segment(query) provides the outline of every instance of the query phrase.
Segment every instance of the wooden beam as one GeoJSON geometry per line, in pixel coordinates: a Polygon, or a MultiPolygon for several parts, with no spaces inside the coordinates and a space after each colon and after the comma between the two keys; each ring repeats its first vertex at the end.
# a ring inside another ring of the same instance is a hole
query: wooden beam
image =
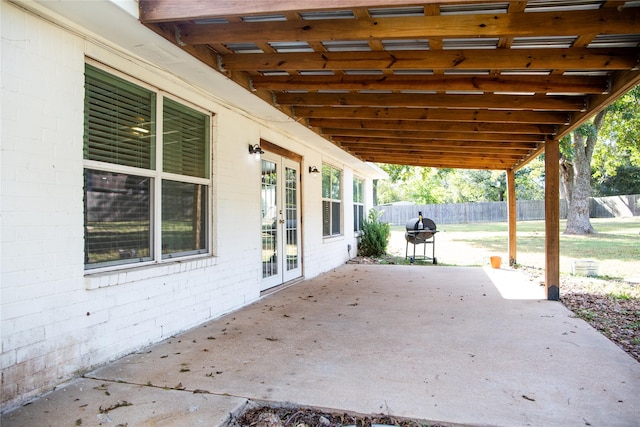
{"type": "Polygon", "coordinates": [[[442,75],[337,75],[331,76],[321,75],[303,76],[299,75],[279,76],[252,76],[252,85],[255,89],[282,90],[392,90],[465,91],[543,93],[555,92],[559,93],[598,94],[606,93],[609,89],[609,82],[607,77],[568,76],[559,75],[535,76],[499,75],[495,76],[471,75],[442,75]]]}
{"type": "Polygon", "coordinates": [[[517,215],[516,211],[517,207],[516,200],[516,196],[515,173],[513,169],[506,169],[507,193],[508,226],[508,249],[509,265],[513,267],[516,263],[516,255],[517,246],[516,239],[517,215]]]}
{"type": "Polygon", "coordinates": [[[559,173],[559,142],[556,140],[548,139],[545,144],[545,282],[547,299],[552,300],[559,300],[560,296],[559,288],[560,264],[560,243],[559,239],[560,227],[559,220],[560,222],[559,173]]]}
{"type": "Polygon", "coordinates": [[[488,123],[476,123],[434,122],[407,120],[370,120],[364,119],[360,120],[348,119],[318,119],[312,118],[308,120],[310,126],[323,128],[346,129],[380,129],[393,130],[416,131],[458,132],[481,133],[531,134],[549,135],[556,133],[556,126],[550,125],[516,124],[488,123]]]}
{"type": "Polygon", "coordinates": [[[276,96],[277,105],[298,106],[367,106],[390,107],[396,106],[407,107],[463,109],[487,109],[496,108],[514,110],[575,111],[582,111],[587,108],[586,99],[580,96],[563,97],[540,95],[527,96],[509,95],[496,95],[492,94],[480,95],[421,94],[410,93],[358,94],[309,93],[284,93],[276,96]]]}
{"type": "Polygon", "coordinates": [[[261,138],[260,141],[260,146],[263,150],[279,155],[297,162],[302,162],[303,158],[301,155],[271,142],[261,138]]]}
{"type": "Polygon", "coordinates": [[[340,144],[359,145],[372,146],[370,147],[391,145],[408,146],[417,145],[421,146],[438,148],[439,147],[445,148],[449,147],[466,148],[492,149],[503,150],[507,149],[522,152],[529,152],[538,149],[542,144],[534,142],[514,142],[492,141],[469,141],[439,140],[412,138],[386,138],[378,136],[357,137],[336,135],[332,137],[332,141],[340,144]]]}
{"type": "Polygon", "coordinates": [[[451,159],[442,158],[438,159],[434,158],[422,158],[418,156],[413,157],[407,156],[368,156],[363,158],[364,161],[369,161],[379,163],[402,165],[407,165],[427,167],[442,168],[470,169],[487,170],[503,170],[509,166],[506,162],[482,161],[451,159]]]}
{"type": "Polygon", "coordinates": [[[569,113],[561,112],[531,111],[505,111],[469,109],[465,110],[455,109],[406,108],[398,107],[391,108],[377,107],[318,107],[296,106],[292,109],[295,116],[299,118],[305,117],[310,118],[333,118],[376,119],[390,120],[394,119],[434,121],[470,122],[479,123],[487,122],[496,123],[552,124],[567,124],[570,119],[569,113]]]}
{"type": "Polygon", "coordinates": [[[453,158],[459,157],[464,158],[497,158],[513,162],[523,157],[527,153],[517,152],[511,152],[507,150],[501,151],[498,149],[466,148],[452,147],[438,147],[440,148],[413,146],[397,146],[393,145],[383,146],[358,146],[347,144],[341,144],[342,147],[350,151],[359,155],[363,155],[369,153],[373,154],[384,153],[388,154],[411,155],[446,156],[453,158]]]}
{"type": "Polygon", "coordinates": [[[238,16],[250,16],[264,14],[285,14],[289,12],[319,11],[326,10],[341,10],[364,7],[380,7],[420,5],[432,3],[465,3],[460,0],[424,0],[419,2],[403,0],[314,0],[308,3],[289,0],[230,0],[196,1],[156,0],[139,0],[140,20],[145,23],[150,23],[172,21],[184,21],[209,19],[225,15],[238,16]]]}
{"type": "Polygon", "coordinates": [[[525,142],[536,143],[544,141],[544,137],[540,135],[514,135],[491,133],[474,133],[452,132],[442,132],[400,131],[389,130],[351,129],[345,129],[323,128],[321,133],[326,136],[332,135],[339,136],[365,136],[387,138],[404,138],[438,140],[469,141],[473,141],[502,142],[506,143],[515,142],[525,142]]]}
{"type": "MultiPolygon", "coordinates": [[[[577,69],[588,70],[628,70],[638,66],[638,51],[634,48],[584,48],[564,49],[550,48],[548,49],[497,49],[488,51],[483,49],[458,50],[416,51],[317,52],[309,53],[252,53],[223,55],[221,62],[223,68],[230,71],[254,70],[273,71],[357,70],[369,69],[386,70],[479,70],[498,69],[521,70],[577,69]]],[[[197,44],[186,40],[182,35],[180,41],[188,45],[197,44]]]]}
{"type": "Polygon", "coordinates": [[[472,154],[488,154],[500,157],[508,157],[516,159],[521,158],[526,155],[529,151],[516,149],[502,148],[470,147],[440,146],[408,145],[402,145],[392,144],[380,145],[345,143],[340,143],[334,141],[344,148],[354,152],[360,152],[365,151],[372,152],[416,152],[431,153],[435,152],[442,153],[460,153],[464,155],[472,154]]]}
{"type": "MultiPolygon", "coordinates": [[[[309,41],[395,39],[401,38],[405,39],[487,37],[534,37],[542,35],[549,36],[574,36],[578,34],[635,34],[640,26],[640,10],[636,8],[628,8],[620,11],[614,8],[606,8],[597,10],[498,14],[442,15],[379,18],[346,20],[340,19],[277,21],[217,24],[186,24],[182,26],[182,41],[187,44],[198,44],[264,41],[309,41]]],[[[143,22],[151,22],[152,17],[143,6],[142,13],[143,22]]],[[[171,20],[191,20],[197,18],[193,16],[180,17],[177,12],[171,20]]],[[[271,9],[269,14],[275,14],[277,9],[271,9]]],[[[220,16],[224,14],[217,13],[208,17],[220,16]]]]}
{"type": "Polygon", "coordinates": [[[440,161],[447,160],[454,160],[459,163],[486,163],[499,164],[504,168],[514,162],[514,159],[509,157],[503,158],[496,156],[484,154],[466,155],[458,155],[447,153],[446,158],[443,152],[424,153],[420,152],[411,153],[400,151],[380,151],[378,152],[368,152],[361,154],[366,157],[372,156],[389,158],[392,157],[402,158],[427,159],[440,161]]]}

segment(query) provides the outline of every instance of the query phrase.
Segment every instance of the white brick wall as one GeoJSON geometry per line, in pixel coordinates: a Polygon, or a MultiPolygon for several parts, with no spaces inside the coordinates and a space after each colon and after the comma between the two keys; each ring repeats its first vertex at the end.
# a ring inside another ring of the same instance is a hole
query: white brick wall
{"type": "Polygon", "coordinates": [[[150,68],[121,52],[104,48],[69,31],[3,1],[1,5],[2,61],[0,243],[2,409],[7,409],[81,372],[166,338],[256,300],[260,294],[261,261],[260,214],[260,164],[248,156],[247,144],[258,142],[261,137],[303,155],[303,213],[304,275],[309,278],[347,261],[347,244],[354,244],[350,201],[352,171],[345,166],[345,237],[322,240],[321,178],[307,175],[308,166],[321,167],[324,155],[279,131],[274,125],[253,120],[219,104],[211,97],[168,74],[150,68]],[[86,54],[148,83],[215,113],[213,153],[214,257],[85,276],[83,247],[83,78],[86,54]]]}

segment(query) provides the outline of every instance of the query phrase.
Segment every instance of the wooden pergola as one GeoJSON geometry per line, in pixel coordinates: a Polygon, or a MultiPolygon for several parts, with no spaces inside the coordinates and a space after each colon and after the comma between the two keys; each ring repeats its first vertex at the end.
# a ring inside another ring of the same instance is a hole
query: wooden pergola
{"type": "Polygon", "coordinates": [[[640,6],[637,2],[593,0],[571,1],[430,1],[390,0],[224,0],[206,1],[140,0],[140,22],[210,66],[213,72],[220,72],[363,161],[431,167],[504,170],[507,175],[509,210],[509,257],[512,264],[516,258],[515,172],[545,151],[546,271],[547,298],[559,299],[559,140],[640,82],[640,6]]]}

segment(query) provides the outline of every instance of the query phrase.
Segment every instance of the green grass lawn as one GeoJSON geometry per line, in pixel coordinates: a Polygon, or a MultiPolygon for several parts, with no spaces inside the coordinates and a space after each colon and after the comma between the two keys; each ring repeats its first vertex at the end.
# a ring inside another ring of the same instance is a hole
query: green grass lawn
{"type": "MultiPolygon", "coordinates": [[[[587,236],[573,236],[561,234],[567,222],[561,220],[560,229],[561,272],[570,273],[573,261],[591,259],[598,263],[599,275],[619,278],[640,277],[640,218],[616,218],[612,219],[591,219],[592,223],[598,234],[587,236]]],[[[508,227],[506,222],[496,223],[447,224],[440,225],[436,250],[439,262],[456,265],[474,265],[487,261],[491,254],[502,256],[505,261],[508,257],[508,227]],[[475,250],[462,256],[461,247],[469,247],[475,250]]],[[[517,260],[519,264],[540,268],[544,268],[544,256],[545,242],[544,221],[523,221],[517,223],[517,260]]],[[[404,226],[395,226],[391,229],[398,234],[404,231],[404,226]]]]}

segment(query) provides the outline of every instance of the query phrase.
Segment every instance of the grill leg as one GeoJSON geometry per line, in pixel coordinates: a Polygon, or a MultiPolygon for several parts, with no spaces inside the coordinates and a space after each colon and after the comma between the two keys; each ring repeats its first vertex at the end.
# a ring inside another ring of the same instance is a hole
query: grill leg
{"type": "Polygon", "coordinates": [[[437,261],[435,255],[435,234],[433,235],[432,244],[432,254],[433,264],[437,264],[437,261]]]}

